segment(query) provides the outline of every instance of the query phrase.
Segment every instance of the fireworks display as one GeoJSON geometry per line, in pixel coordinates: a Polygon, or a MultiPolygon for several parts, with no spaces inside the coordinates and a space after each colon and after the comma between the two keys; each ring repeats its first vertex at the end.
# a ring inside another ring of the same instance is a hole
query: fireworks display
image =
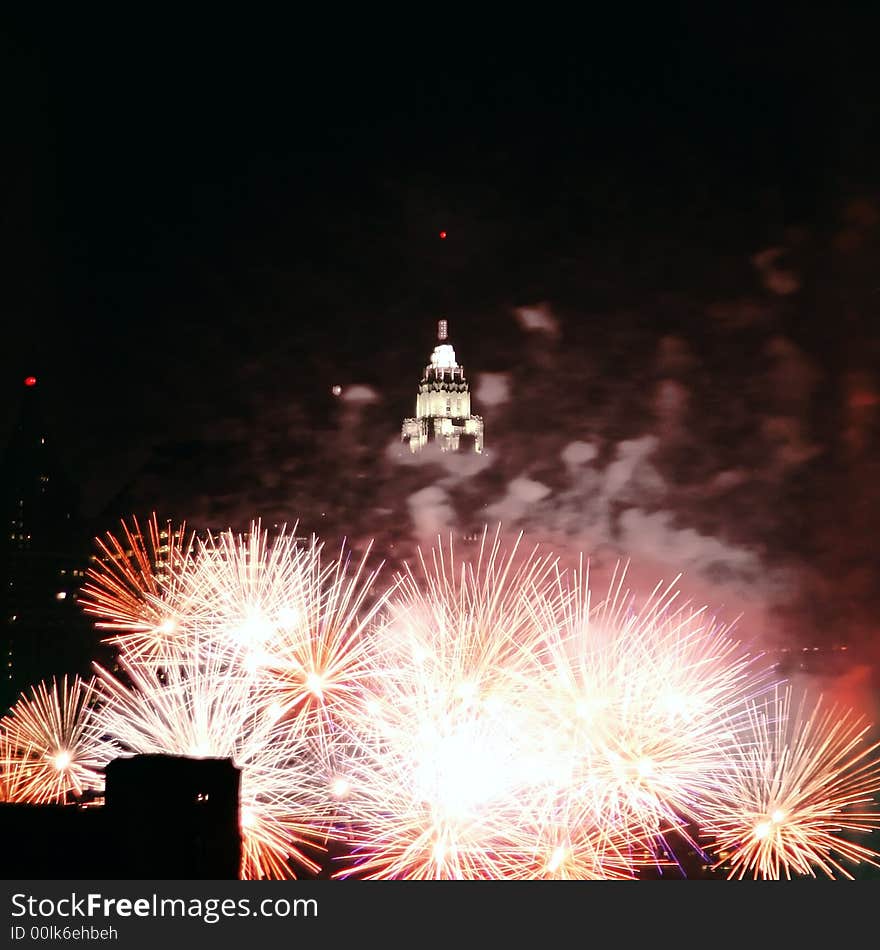
{"type": "Polygon", "coordinates": [[[244,536],[229,531],[197,542],[152,519],[146,539],[135,522],[104,542],[84,589],[85,605],[119,649],[114,670],[96,666],[95,682],[37,686],[0,724],[3,790],[11,801],[64,802],[102,784],[101,767],[113,757],[148,753],[229,758],[241,772],[242,878],[279,878],[324,872],[341,879],[632,879],[694,868],[734,878],[847,877],[861,864],[880,861],[869,837],[879,826],[880,761],[867,724],[848,712],[795,696],[760,652],[748,647],[707,609],[683,600],[673,579],[641,599],[628,589],[626,568],[618,567],[604,596],[593,602],[588,565],[568,568],[552,556],[486,532],[469,559],[442,542],[388,583],[347,550],[325,560],[322,544],[282,528],[271,537],[257,521],[244,536]]]}
{"type": "MultiPolygon", "coordinates": [[[[350,800],[358,818],[357,874],[382,878],[488,878],[505,876],[498,842],[527,819],[542,770],[541,738],[534,714],[529,677],[528,612],[521,592],[543,585],[553,569],[551,559],[531,554],[520,559],[517,545],[504,557],[497,537],[481,546],[475,563],[456,564],[453,551],[437,547],[429,564],[422,559],[420,575],[408,570],[400,580],[372,637],[373,674],[366,682],[363,711],[352,738],[359,751],[350,800]]],[[[504,851],[522,850],[523,842],[511,841],[504,851]]]]}
{"type": "Polygon", "coordinates": [[[0,719],[0,774],[6,801],[65,804],[81,796],[87,790],[99,790],[104,782],[100,770],[105,762],[101,757],[99,746],[90,724],[92,717],[92,685],[75,677],[70,681],[65,677],[60,681],[42,682],[31,688],[30,695],[22,695],[7,716],[0,719]]]}
{"type": "Polygon", "coordinates": [[[108,532],[104,539],[95,539],[98,550],[94,565],[88,572],[80,603],[85,612],[95,617],[97,628],[113,631],[109,641],[129,650],[142,650],[150,653],[167,641],[174,641],[180,633],[181,617],[173,613],[174,592],[187,574],[194,538],[186,535],[185,524],[176,529],[169,523],[161,525],[153,514],[144,533],[135,517],[130,524],[122,523],[120,538],[108,532]]]}
{"type": "Polygon", "coordinates": [[[880,790],[880,769],[871,756],[879,746],[863,743],[870,726],[847,710],[823,708],[821,700],[809,709],[803,698],[793,711],[791,688],[781,688],[763,703],[749,705],[750,738],[732,750],[723,781],[716,783],[717,801],[705,807],[704,830],[715,837],[717,851],[726,853],[731,877],[791,878],[798,875],[852,876],[840,860],[855,864],[864,861],[877,867],[878,854],[851,839],[853,834],[863,834],[880,827],[875,797],[880,790]]]}

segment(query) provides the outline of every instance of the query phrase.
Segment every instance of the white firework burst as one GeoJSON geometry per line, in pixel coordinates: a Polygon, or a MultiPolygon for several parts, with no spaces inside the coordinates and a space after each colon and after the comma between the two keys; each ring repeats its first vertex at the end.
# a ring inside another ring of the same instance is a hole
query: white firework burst
{"type": "Polygon", "coordinates": [[[713,846],[730,878],[776,879],[803,876],[852,877],[851,867],[864,863],[880,867],[880,853],[857,840],[880,828],[876,797],[880,789],[880,760],[875,756],[880,743],[869,743],[870,723],[846,708],[824,707],[822,699],[808,706],[806,693],[794,707],[792,687],[777,689],[772,697],[749,706],[751,735],[731,751],[729,764],[703,812],[703,832],[714,841],[713,846]]]}
{"type": "Polygon", "coordinates": [[[77,677],[65,678],[44,681],[32,687],[29,695],[24,694],[0,722],[2,739],[0,767],[7,800],[40,804],[53,803],[67,804],[89,792],[103,789],[102,760],[99,746],[91,730],[91,708],[92,684],[77,677]]]}

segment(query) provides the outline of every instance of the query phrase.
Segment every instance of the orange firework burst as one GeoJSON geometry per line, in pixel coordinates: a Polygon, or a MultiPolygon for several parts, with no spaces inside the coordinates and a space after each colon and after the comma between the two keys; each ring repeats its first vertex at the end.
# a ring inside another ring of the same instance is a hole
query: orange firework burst
{"type": "Polygon", "coordinates": [[[366,667],[367,640],[363,633],[385,598],[385,591],[373,596],[372,588],[379,570],[367,571],[370,547],[352,571],[350,554],[344,548],[336,559],[323,563],[323,546],[314,536],[308,545],[301,545],[295,535],[282,530],[271,539],[255,522],[245,538],[228,531],[200,546],[195,568],[182,586],[193,626],[213,637],[218,648],[228,652],[234,662],[260,674],[284,718],[300,717],[315,731],[323,734],[335,714],[350,707],[366,667]]]}
{"type": "Polygon", "coordinates": [[[867,744],[868,724],[848,710],[835,707],[822,709],[822,698],[809,710],[804,696],[795,711],[792,707],[792,689],[786,686],[764,703],[750,706],[751,738],[732,750],[731,761],[718,784],[718,791],[706,805],[703,831],[714,839],[714,848],[731,878],[789,879],[795,876],[816,876],[816,870],[831,878],[853,876],[840,862],[878,864],[879,853],[851,839],[880,827],[880,814],[875,797],[880,790],[880,759],[875,755],[880,743],[867,744]]]}
{"type": "Polygon", "coordinates": [[[43,682],[31,688],[30,696],[23,695],[0,722],[2,740],[0,764],[6,800],[39,804],[54,803],[67,804],[87,790],[103,789],[103,776],[100,771],[104,764],[91,723],[92,684],[75,677],[70,683],[65,676],[60,683],[53,679],[50,686],[43,682]]]}
{"type": "Polygon", "coordinates": [[[181,611],[179,602],[172,605],[174,591],[184,575],[192,554],[193,534],[186,535],[185,524],[176,529],[170,521],[161,525],[153,513],[144,532],[134,516],[129,525],[123,520],[121,538],[107,532],[105,539],[95,539],[99,552],[88,572],[79,602],[85,611],[95,617],[99,628],[117,632],[107,640],[127,649],[151,653],[165,642],[181,636],[181,611]]]}

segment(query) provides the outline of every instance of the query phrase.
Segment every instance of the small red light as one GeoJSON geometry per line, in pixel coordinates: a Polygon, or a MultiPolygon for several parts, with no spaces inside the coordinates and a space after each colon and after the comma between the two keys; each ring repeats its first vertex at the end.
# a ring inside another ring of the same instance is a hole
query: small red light
{"type": "Polygon", "coordinates": [[[24,381],[24,385],[28,387],[32,387],[36,385],[37,379],[33,376],[27,376],[24,381]]]}
{"type": "Polygon", "coordinates": [[[447,232],[445,231],[439,231],[439,236],[441,240],[445,240],[447,236],[447,232]]]}

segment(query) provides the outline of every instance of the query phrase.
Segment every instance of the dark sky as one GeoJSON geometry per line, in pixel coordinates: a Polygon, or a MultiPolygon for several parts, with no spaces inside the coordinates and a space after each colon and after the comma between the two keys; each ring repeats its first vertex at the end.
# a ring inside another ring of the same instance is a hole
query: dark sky
{"type": "Polygon", "coordinates": [[[390,540],[495,516],[556,541],[633,553],[719,584],[734,579],[768,602],[822,589],[812,625],[846,615],[846,630],[874,615],[868,531],[877,503],[876,338],[880,100],[874,41],[879,18],[863,5],[821,10],[693,5],[597,12],[569,21],[554,13],[484,20],[445,6],[394,15],[196,18],[62,16],[49,23],[7,22],[2,32],[4,339],[0,357],[6,426],[15,416],[23,376],[38,375],[53,436],[97,523],[130,507],[219,524],[267,515],[390,540]],[[403,465],[391,457],[441,316],[446,316],[487,424],[487,467],[471,472],[403,465]],[[353,398],[333,400],[334,383],[353,398]]]}
{"type": "Polygon", "coordinates": [[[519,286],[545,281],[548,243],[625,241],[627,254],[675,219],[676,240],[697,239],[708,218],[722,212],[732,219],[730,239],[817,219],[844,177],[872,174],[877,150],[869,21],[864,15],[759,15],[747,5],[722,15],[674,5],[661,16],[603,15],[585,24],[546,21],[493,24],[458,20],[442,9],[424,22],[372,21],[343,27],[329,18],[181,22],[79,19],[8,29],[5,86],[13,110],[5,128],[7,197],[4,233],[16,311],[27,321],[23,340],[8,351],[44,361],[47,353],[86,353],[88,376],[117,381],[175,349],[183,355],[217,327],[244,329],[258,306],[311,342],[307,321],[284,316],[292,283],[310,304],[335,312],[327,284],[357,310],[330,317],[363,340],[384,329],[363,318],[365,308],[380,318],[432,278],[424,300],[451,274],[431,241],[440,223],[455,236],[455,253],[475,264],[514,264],[519,286]],[[268,289],[264,271],[283,272],[287,287],[268,289]],[[40,330],[49,323],[58,347],[40,330]]]}

